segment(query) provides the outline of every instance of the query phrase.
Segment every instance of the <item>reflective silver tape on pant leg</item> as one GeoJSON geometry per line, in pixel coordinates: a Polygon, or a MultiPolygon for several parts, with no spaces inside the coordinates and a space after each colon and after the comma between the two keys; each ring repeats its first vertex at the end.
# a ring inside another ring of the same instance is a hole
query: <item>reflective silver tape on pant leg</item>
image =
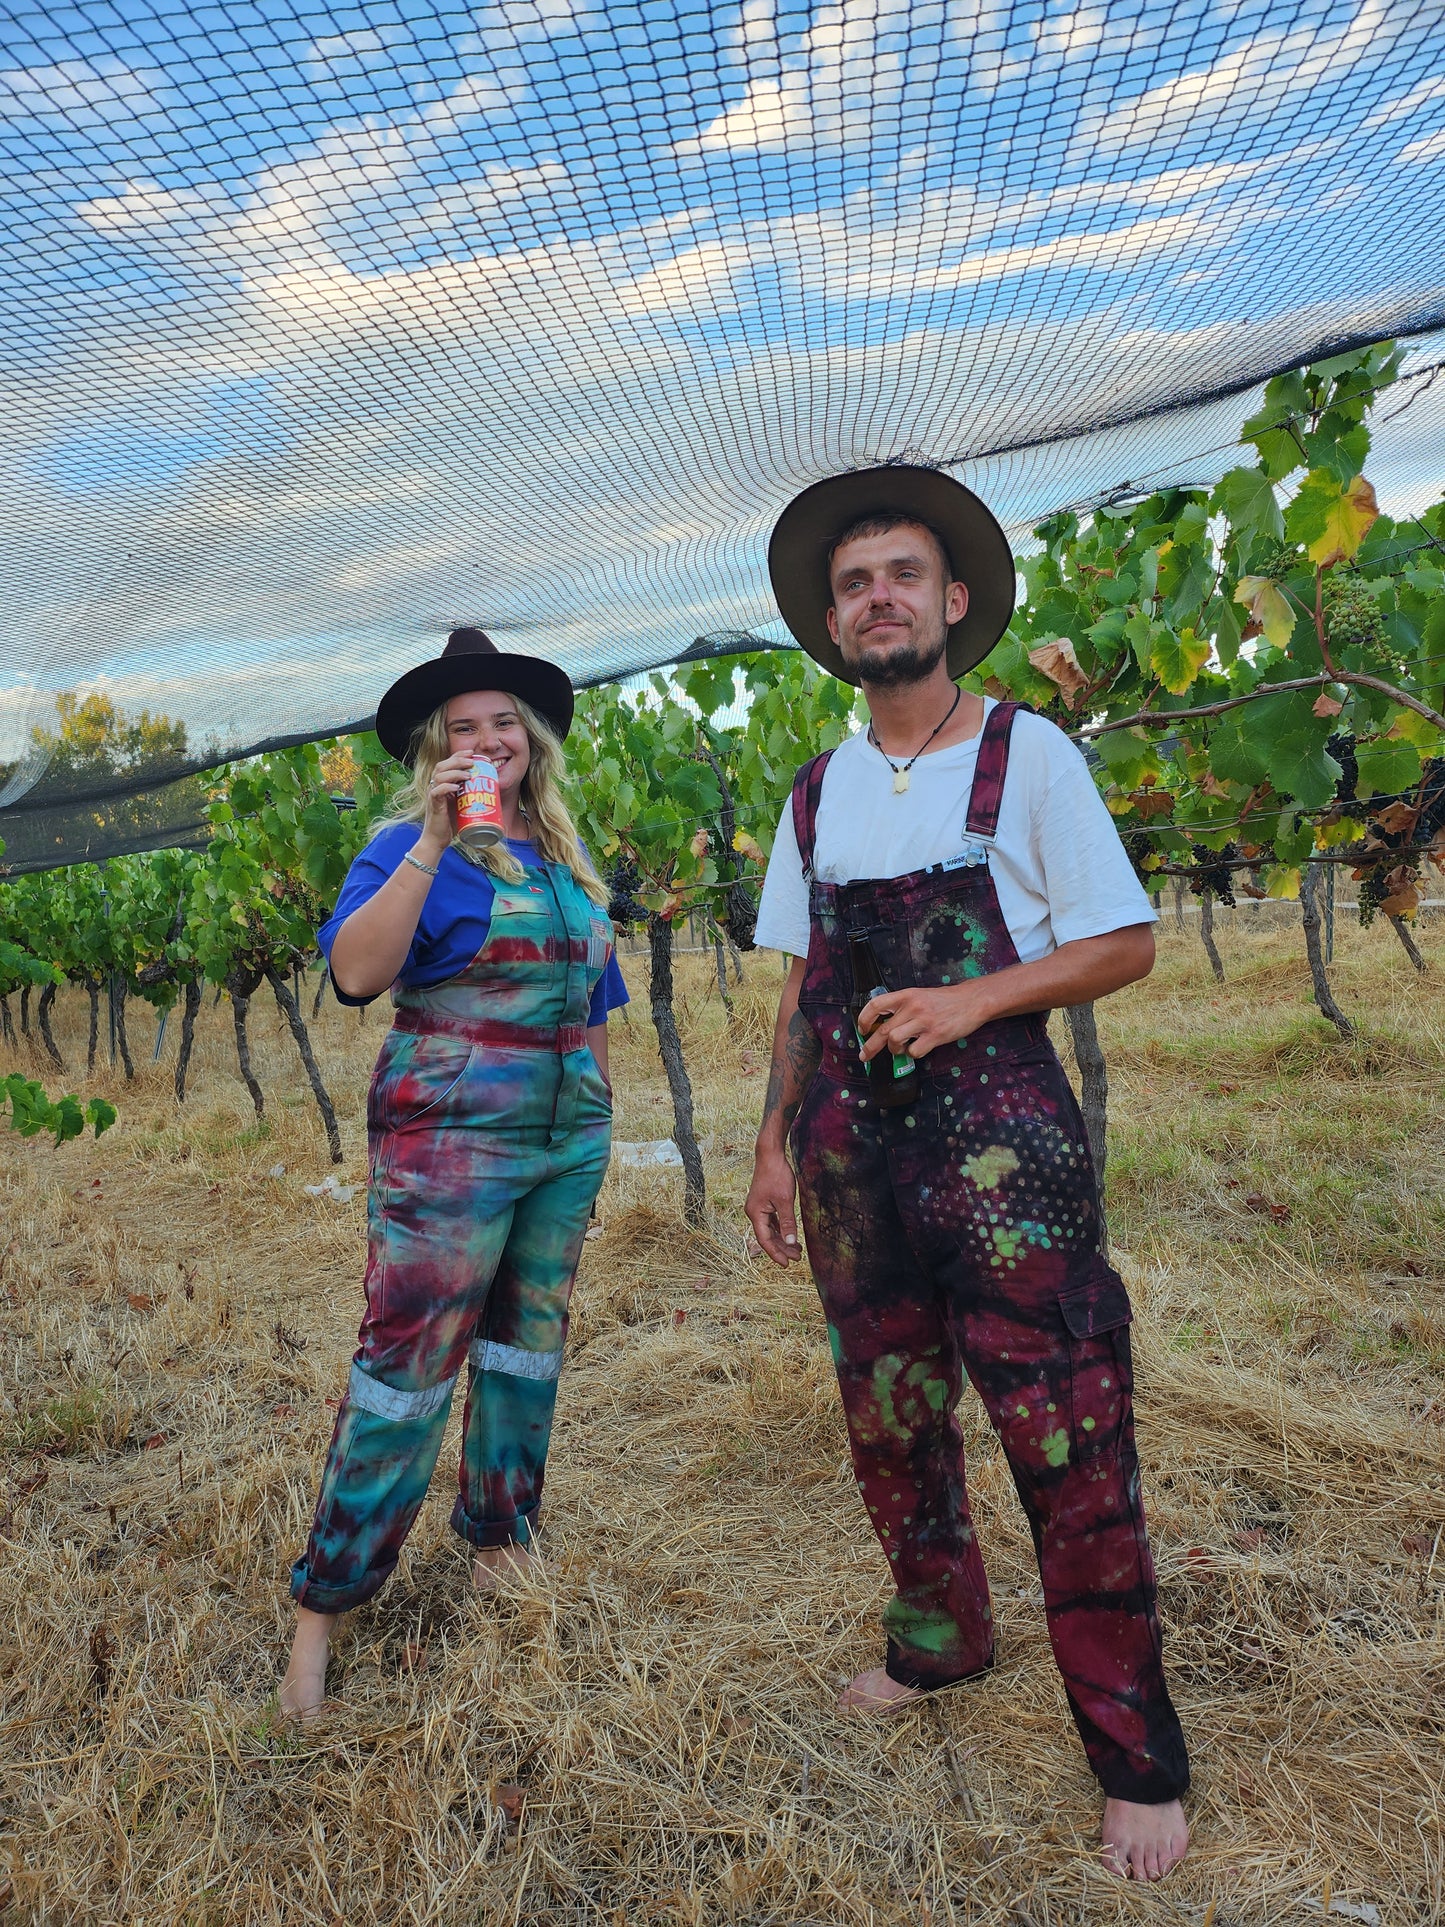
{"type": "Polygon", "coordinates": [[[539,1381],[552,1381],[559,1377],[564,1351],[535,1352],[497,1343],[488,1339],[478,1339],[470,1348],[469,1361],[475,1371],[493,1371],[539,1381]]]}
{"type": "Polygon", "coordinates": [[[401,1421],[432,1416],[448,1404],[456,1379],[455,1374],[436,1385],[409,1392],[388,1386],[364,1372],[359,1364],[352,1363],[348,1392],[351,1402],[369,1413],[387,1419],[401,1421]]]}

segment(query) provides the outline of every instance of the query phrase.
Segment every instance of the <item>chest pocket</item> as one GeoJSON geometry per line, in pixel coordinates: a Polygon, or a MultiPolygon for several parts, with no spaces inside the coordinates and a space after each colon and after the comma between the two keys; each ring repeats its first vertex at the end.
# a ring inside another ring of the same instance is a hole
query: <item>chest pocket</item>
{"type": "Polygon", "coordinates": [[[590,975],[600,976],[605,967],[609,948],[612,940],[612,927],[610,921],[598,911],[589,909],[588,931],[587,967],[590,975]]]}

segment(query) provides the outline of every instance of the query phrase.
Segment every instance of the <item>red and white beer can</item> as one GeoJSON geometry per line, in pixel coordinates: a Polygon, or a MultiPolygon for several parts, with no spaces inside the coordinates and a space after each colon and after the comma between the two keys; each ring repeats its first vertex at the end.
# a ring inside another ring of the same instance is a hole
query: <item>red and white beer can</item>
{"type": "Polygon", "coordinates": [[[497,770],[489,760],[479,758],[474,760],[465,785],[457,798],[457,832],[461,841],[474,847],[483,848],[497,844],[505,838],[497,770]]]}

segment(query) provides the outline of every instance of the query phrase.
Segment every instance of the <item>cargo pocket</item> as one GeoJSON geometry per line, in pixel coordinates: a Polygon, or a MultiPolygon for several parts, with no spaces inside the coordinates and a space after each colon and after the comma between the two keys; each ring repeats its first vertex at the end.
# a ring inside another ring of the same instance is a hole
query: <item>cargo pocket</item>
{"type": "Polygon", "coordinates": [[[1082,1463],[1116,1453],[1121,1433],[1131,1409],[1133,1385],[1129,1328],[1133,1314],[1124,1282],[1102,1256],[1093,1257],[1086,1280],[1061,1294],[1058,1302],[1068,1335],[1071,1425],[1075,1457],[1082,1463]]]}

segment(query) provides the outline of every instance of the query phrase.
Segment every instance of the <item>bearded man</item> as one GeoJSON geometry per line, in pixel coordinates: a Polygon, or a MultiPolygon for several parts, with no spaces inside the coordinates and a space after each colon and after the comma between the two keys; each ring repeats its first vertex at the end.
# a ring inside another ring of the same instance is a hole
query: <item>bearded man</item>
{"type": "Polygon", "coordinates": [[[966,1371],[996,1428],[1033,1533],[1052,1647],[1089,1762],[1104,1789],[1103,1856],[1114,1872],[1149,1881],[1165,1875],[1187,1850],[1185,1742],[1167,1690],[1133,1434],[1128,1292],[1103,1253],[1097,1188],[1080,1112],[1045,1028],[1050,1008],[1093,1001],[1145,976],[1153,965],[1152,912],[1080,754],[1058,728],[1018,705],[962,692],[955,681],[984,658],[1007,626],[1015,601],[1014,567],[1003,531],[979,499],[939,471],[893,466],[829,478],[795,498],[776,525],[768,560],[778,605],[799,643],[832,673],[862,686],[869,727],[800,771],[775,837],[755,940],[790,954],[747,1213],[763,1250],[780,1265],[799,1258],[795,1193],[837,1367],[857,1481],[897,1592],[885,1611],[886,1663],[855,1678],[839,1702],[846,1711],[885,1714],[990,1669],[995,1647],[987,1581],[969,1514],[957,1407],[966,1371]]]}

